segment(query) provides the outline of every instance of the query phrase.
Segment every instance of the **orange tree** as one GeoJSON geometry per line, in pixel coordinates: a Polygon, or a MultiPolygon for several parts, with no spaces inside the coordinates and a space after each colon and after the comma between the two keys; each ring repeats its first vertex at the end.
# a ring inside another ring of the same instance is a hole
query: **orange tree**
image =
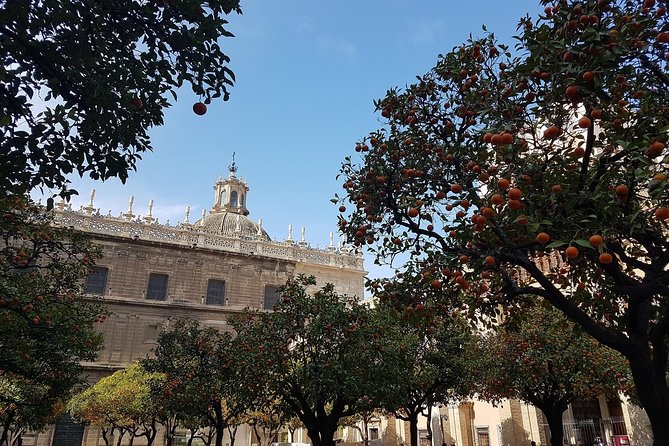
{"type": "Polygon", "coordinates": [[[527,309],[526,317],[507,324],[498,330],[481,336],[479,350],[480,366],[476,370],[477,393],[484,399],[493,401],[505,398],[521,399],[540,409],[546,417],[550,430],[550,445],[557,446],[563,445],[563,431],[562,416],[568,405],[578,399],[595,398],[601,395],[617,398],[619,393],[627,390],[629,370],[625,360],[616,352],[601,344],[582,332],[580,328],[566,320],[563,315],[550,307],[540,304],[527,309]]]}
{"type": "Polygon", "coordinates": [[[161,333],[153,356],[142,361],[143,366],[149,371],[165,374],[166,378],[161,388],[157,389],[162,414],[160,416],[167,428],[167,443],[172,444],[176,428],[180,423],[188,426],[194,434],[196,427],[208,427],[215,431],[214,445],[222,446],[226,429],[238,416],[247,410],[246,402],[239,396],[243,388],[236,380],[235,355],[231,350],[231,336],[212,327],[203,327],[195,320],[182,319],[177,321],[172,329],[161,333]]]}
{"type": "Polygon", "coordinates": [[[39,429],[52,421],[76,384],[81,382],[80,361],[93,361],[102,343],[102,336],[92,326],[104,319],[101,306],[93,301],[83,301],[78,298],[83,282],[100,253],[84,235],[65,228],[54,228],[50,215],[28,200],[17,196],[0,199],[0,444],[4,444],[11,435],[16,436],[26,428],[39,429]]]}
{"type": "Polygon", "coordinates": [[[121,446],[123,438],[127,433],[130,437],[129,444],[133,444],[135,438],[145,437],[147,446],[153,446],[158,430],[156,414],[158,413],[157,401],[152,392],[152,388],[161,385],[165,378],[164,374],[147,372],[142,366],[136,363],[132,363],[125,368],[99,380],[97,383],[74,396],[68,403],[67,407],[68,411],[74,418],[100,429],[106,446],[114,445],[114,431],[118,433],[115,444],[121,446]]]}
{"type": "Polygon", "coordinates": [[[235,341],[236,360],[246,380],[245,386],[256,395],[257,401],[278,401],[286,408],[287,416],[297,416],[305,427],[314,446],[333,446],[339,420],[367,409],[377,401],[375,393],[385,390],[386,378],[400,374],[386,359],[386,349],[383,344],[384,324],[373,317],[370,310],[355,299],[338,295],[330,283],[312,295],[307,292],[307,287],[315,285],[315,278],[299,276],[282,287],[280,299],[273,312],[249,312],[231,321],[238,335],[235,341]]]}
{"type": "Polygon", "coordinates": [[[421,414],[431,420],[431,411],[433,407],[467,395],[471,387],[468,361],[472,338],[466,323],[462,318],[441,317],[433,311],[434,307],[422,303],[421,292],[413,287],[413,282],[404,281],[386,285],[384,291],[398,294],[402,293],[417,302],[414,307],[408,307],[400,312],[382,302],[379,308],[379,312],[384,312],[387,326],[385,337],[394,341],[388,344],[393,350],[393,354],[386,354],[386,362],[394,362],[393,367],[401,372],[386,384],[379,406],[396,417],[409,423],[411,446],[418,446],[418,421],[421,414]]]}
{"type": "Polygon", "coordinates": [[[187,83],[200,98],[194,107],[195,114],[203,114],[210,99],[222,96],[227,101],[229,86],[234,82],[234,75],[228,66],[229,58],[219,46],[219,38],[233,36],[226,28],[226,17],[233,12],[241,13],[238,0],[123,0],[108,2],[73,0],[37,1],[7,0],[0,5],[0,190],[21,194],[38,187],[54,188],[64,196],[69,195],[66,175],[75,172],[96,179],[116,177],[124,181],[143,153],[153,148],[146,130],[163,123],[163,110],[169,106],[168,98],[176,98],[176,89],[187,83]]]}
{"type": "Polygon", "coordinates": [[[345,194],[341,199],[340,229],[357,245],[367,245],[380,262],[402,252],[418,259],[428,259],[435,268],[429,286],[458,288],[462,310],[486,319],[503,303],[506,312],[516,311],[518,298],[530,294],[547,300],[597,340],[623,354],[629,361],[640,401],[649,416],[657,445],[669,443],[669,390],[666,377],[669,333],[669,242],[666,235],[669,212],[667,129],[669,125],[668,24],[665,1],[544,1],[545,11],[539,18],[522,18],[514,54],[489,35],[466,43],[439,57],[436,67],[404,90],[392,89],[376,105],[387,125],[357,143],[361,162],[348,157],[342,165],[345,194]]]}

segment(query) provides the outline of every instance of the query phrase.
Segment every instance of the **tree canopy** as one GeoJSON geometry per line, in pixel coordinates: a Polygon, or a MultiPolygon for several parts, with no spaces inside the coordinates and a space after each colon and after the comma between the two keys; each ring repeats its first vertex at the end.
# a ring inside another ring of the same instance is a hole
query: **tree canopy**
{"type": "Polygon", "coordinates": [[[629,360],[640,401],[650,418],[656,444],[669,443],[669,390],[666,380],[669,331],[669,248],[667,220],[669,216],[667,133],[669,126],[668,90],[669,28],[666,1],[542,1],[546,12],[537,18],[521,18],[516,47],[512,50],[489,34],[470,40],[439,57],[435,68],[404,89],[393,88],[375,103],[386,125],[358,142],[355,147],[362,159],[347,158],[342,166],[345,194],[341,199],[340,227],[356,245],[366,245],[380,262],[408,252],[418,271],[430,273],[422,287],[457,291],[458,309],[484,321],[496,315],[501,307],[506,314],[520,311],[523,300],[537,295],[549,302],[596,339],[621,353],[629,360]]]}
{"type": "Polygon", "coordinates": [[[149,371],[163,373],[167,377],[161,389],[163,405],[161,407],[164,419],[172,419],[171,426],[175,427],[180,424],[188,428],[209,428],[215,431],[215,445],[221,446],[226,429],[235,419],[248,410],[250,405],[244,398],[240,381],[236,380],[235,354],[231,350],[231,335],[220,331],[212,327],[202,327],[198,321],[182,319],[177,321],[172,329],[160,333],[154,356],[143,360],[144,367],[149,371]]]}
{"type": "Polygon", "coordinates": [[[510,321],[496,331],[487,332],[479,338],[480,344],[476,351],[479,359],[474,378],[478,393],[482,398],[493,402],[503,399],[520,399],[540,409],[547,419],[551,434],[550,445],[557,446],[563,445],[563,412],[576,400],[602,397],[617,398],[621,392],[630,392],[629,367],[621,355],[591,338],[552,307],[540,304],[527,309],[524,319],[510,321]]]}
{"type": "Polygon", "coordinates": [[[221,49],[219,38],[233,36],[226,28],[228,15],[233,12],[241,13],[238,0],[210,0],[205,3],[192,0],[119,0],[114,2],[70,0],[43,1],[23,0],[7,0],[0,7],[0,144],[0,190],[22,194],[36,187],[55,188],[57,193],[67,196],[67,175],[73,172],[96,179],[117,177],[123,182],[144,152],[152,150],[148,129],[163,123],[163,113],[179,87],[187,83],[200,100],[193,109],[198,115],[206,112],[205,103],[220,96],[227,100],[235,76],[228,66],[229,58],[221,49]]]}
{"type": "Polygon", "coordinates": [[[104,378],[75,396],[68,403],[67,408],[72,417],[100,429],[106,445],[110,446],[113,442],[116,433],[116,444],[120,446],[123,437],[128,434],[133,438],[145,436],[149,446],[154,442],[157,431],[156,426],[156,401],[152,393],[152,388],[159,385],[166,378],[161,373],[149,373],[138,364],[134,363],[104,378]]]}
{"type": "Polygon", "coordinates": [[[369,408],[369,401],[376,401],[373,392],[383,389],[384,377],[394,375],[391,363],[383,360],[385,348],[381,345],[384,331],[383,324],[372,318],[371,312],[354,298],[338,295],[330,283],[311,295],[306,289],[316,284],[314,278],[300,276],[289,281],[280,291],[281,297],[273,312],[249,312],[230,322],[238,334],[235,348],[238,363],[250,392],[267,401],[277,400],[283,404],[288,416],[297,416],[305,427],[314,446],[331,446],[340,419],[369,408]]]}
{"type": "Polygon", "coordinates": [[[21,197],[6,197],[0,200],[0,419],[1,426],[0,444],[4,444],[7,435],[27,429],[39,429],[52,421],[75,385],[82,381],[80,361],[94,361],[103,339],[92,325],[104,320],[103,308],[93,300],[82,301],[78,298],[83,281],[100,253],[85,236],[68,229],[52,227],[50,216],[41,208],[21,197]]]}

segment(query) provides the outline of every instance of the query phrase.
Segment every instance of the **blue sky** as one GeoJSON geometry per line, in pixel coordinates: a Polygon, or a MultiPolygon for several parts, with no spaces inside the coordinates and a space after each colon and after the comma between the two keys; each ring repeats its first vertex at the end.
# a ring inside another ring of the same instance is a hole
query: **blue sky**
{"type": "MultiPolygon", "coordinates": [[[[219,175],[226,175],[232,152],[236,152],[238,171],[249,183],[248,207],[254,220],[263,219],[264,227],[275,240],[285,240],[289,223],[294,226],[293,237],[299,237],[301,226],[306,226],[307,241],[314,246],[326,247],[329,231],[336,231],[337,208],[328,200],[341,190],[341,182],[335,179],[344,156],[354,154],[355,141],[380,126],[372,101],[383,96],[388,88],[409,84],[433,66],[438,55],[465,41],[469,35],[480,36],[483,23],[509,45],[519,18],[530,12],[534,17],[541,9],[537,1],[367,0],[350,1],[296,0],[242,1],[243,15],[230,17],[229,28],[237,37],[222,40],[222,46],[231,57],[230,66],[238,78],[228,102],[218,101],[211,104],[205,116],[195,116],[191,105],[198,100],[189,90],[179,91],[179,100],[166,112],[165,125],[151,131],[155,152],[146,155],[125,185],[114,179],[104,183],[74,179],[73,185],[81,194],[72,200],[75,207],[86,203],[91,188],[97,189],[95,204],[104,214],[109,210],[116,215],[127,208],[128,196],[134,195],[136,213],[145,214],[149,199],[154,200],[154,216],[173,224],[183,219],[185,206],[191,205],[191,222],[212,205],[213,184],[219,175]]],[[[367,259],[366,266],[374,275],[383,274],[367,259]]]]}

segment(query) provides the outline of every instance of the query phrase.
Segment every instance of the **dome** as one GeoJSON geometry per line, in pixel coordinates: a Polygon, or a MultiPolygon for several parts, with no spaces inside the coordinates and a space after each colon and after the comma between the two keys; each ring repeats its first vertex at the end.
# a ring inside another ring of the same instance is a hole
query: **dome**
{"type": "Polygon", "coordinates": [[[257,239],[267,241],[271,241],[271,239],[265,230],[259,225],[244,215],[238,213],[224,212],[217,212],[209,215],[195,222],[194,229],[204,232],[232,237],[252,239],[257,239]]]}

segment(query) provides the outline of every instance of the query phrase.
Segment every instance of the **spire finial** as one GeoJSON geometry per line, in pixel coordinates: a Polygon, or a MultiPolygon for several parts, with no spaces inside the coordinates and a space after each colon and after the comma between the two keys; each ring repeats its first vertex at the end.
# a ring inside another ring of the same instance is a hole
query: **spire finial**
{"type": "Polygon", "coordinates": [[[95,209],[93,205],[95,196],[95,189],[92,189],[90,193],[88,205],[83,208],[86,213],[90,215],[92,214],[95,209]]]}
{"type": "Polygon", "coordinates": [[[230,177],[235,177],[235,174],[238,168],[237,167],[235,161],[235,152],[233,152],[232,155],[232,161],[230,165],[229,166],[230,177]]]}
{"type": "Polygon", "coordinates": [[[129,199],[129,205],[128,209],[126,213],[122,214],[125,219],[129,221],[133,219],[134,217],[133,210],[134,196],[131,195],[129,199]]]}
{"type": "Polygon", "coordinates": [[[148,204],[148,213],[144,218],[147,224],[152,224],[155,220],[157,223],[157,219],[153,218],[152,214],[153,204],[153,200],[151,199],[148,204]]]}

